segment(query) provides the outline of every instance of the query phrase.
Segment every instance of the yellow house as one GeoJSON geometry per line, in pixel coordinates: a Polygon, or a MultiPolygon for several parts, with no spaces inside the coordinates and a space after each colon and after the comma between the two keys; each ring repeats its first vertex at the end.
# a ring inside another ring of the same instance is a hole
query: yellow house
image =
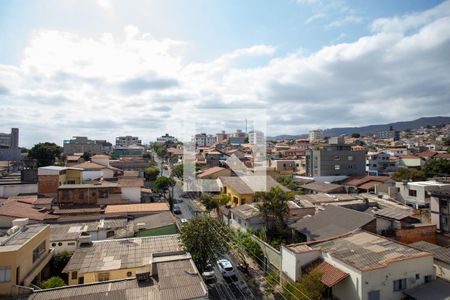
{"type": "Polygon", "coordinates": [[[276,181],[270,176],[246,176],[242,177],[232,176],[225,177],[219,177],[221,184],[221,193],[226,194],[230,196],[230,201],[229,205],[236,206],[250,203],[254,202],[255,198],[255,193],[258,191],[268,191],[274,187],[279,186],[283,191],[288,191],[290,190],[280,184],[276,181]]]}
{"type": "Polygon", "coordinates": [[[92,242],[80,240],[80,247],[76,249],[73,255],[63,271],[68,274],[68,281],[69,285],[73,285],[123,279],[136,277],[136,273],[148,273],[152,274],[152,263],[156,256],[166,253],[176,253],[185,254],[178,241],[179,235],[169,235],[146,237],[97,241],[92,242]]]}
{"type": "Polygon", "coordinates": [[[49,263],[54,251],[49,247],[50,235],[50,229],[49,225],[38,224],[34,225],[27,225],[27,219],[17,219],[13,221],[13,226],[6,235],[0,238],[0,296],[14,296],[28,292],[27,287],[33,282],[39,282],[42,269],[49,263]]]}

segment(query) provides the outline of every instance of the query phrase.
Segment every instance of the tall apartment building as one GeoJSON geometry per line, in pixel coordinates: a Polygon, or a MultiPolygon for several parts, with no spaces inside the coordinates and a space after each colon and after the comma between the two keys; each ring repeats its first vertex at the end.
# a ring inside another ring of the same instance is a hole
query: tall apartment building
{"type": "Polygon", "coordinates": [[[160,143],[163,144],[161,143],[171,142],[176,143],[178,142],[177,138],[174,137],[169,135],[167,132],[166,134],[162,136],[157,138],[156,143],[160,143]]]}
{"type": "Polygon", "coordinates": [[[65,155],[72,155],[75,153],[81,153],[88,152],[93,155],[106,152],[110,152],[113,145],[105,140],[90,140],[86,137],[76,136],[69,140],[64,140],[64,147],[63,145],[65,155]]]}
{"type": "Polygon", "coordinates": [[[229,133],[228,135],[225,131],[220,132],[222,133],[217,133],[216,136],[216,142],[219,143],[226,143],[229,137],[229,133]]]}
{"type": "Polygon", "coordinates": [[[393,139],[394,141],[398,141],[400,138],[400,132],[393,129],[392,125],[388,130],[384,130],[380,131],[375,134],[375,137],[379,139],[393,139]]]}
{"type": "Polygon", "coordinates": [[[249,144],[265,144],[265,137],[264,132],[260,131],[250,131],[249,134],[249,144]]]}
{"type": "Polygon", "coordinates": [[[21,160],[21,154],[19,148],[19,129],[17,128],[11,128],[11,133],[0,133],[0,160],[11,161],[21,160]]]}
{"type": "Polygon", "coordinates": [[[207,147],[213,145],[216,141],[216,137],[210,134],[202,133],[200,134],[196,134],[195,137],[195,141],[197,146],[200,147],[207,147]]]}
{"type": "Polygon", "coordinates": [[[329,138],[329,144],[318,150],[310,149],[306,150],[306,175],[311,177],[320,176],[360,176],[365,175],[365,151],[355,151],[351,150],[351,145],[344,145],[344,138],[340,137],[329,138]]]}
{"type": "Polygon", "coordinates": [[[315,129],[317,130],[310,130],[309,135],[309,142],[312,143],[316,143],[322,140],[324,137],[323,131],[319,129],[315,129]]]}
{"type": "Polygon", "coordinates": [[[118,136],[120,137],[116,137],[116,140],[115,145],[119,147],[128,147],[134,145],[138,146],[142,146],[142,141],[138,138],[140,137],[128,136],[118,136]]]}

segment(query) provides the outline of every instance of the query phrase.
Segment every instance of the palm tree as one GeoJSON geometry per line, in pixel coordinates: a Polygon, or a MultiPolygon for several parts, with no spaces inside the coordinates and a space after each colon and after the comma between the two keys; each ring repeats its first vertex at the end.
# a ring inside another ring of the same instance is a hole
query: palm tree
{"type": "Polygon", "coordinates": [[[267,235],[269,242],[274,236],[279,236],[286,227],[285,223],[285,219],[287,215],[289,210],[288,205],[288,201],[293,199],[293,194],[284,191],[279,187],[274,187],[268,192],[257,192],[255,196],[259,203],[257,205],[264,219],[265,223],[265,227],[267,235]]]}

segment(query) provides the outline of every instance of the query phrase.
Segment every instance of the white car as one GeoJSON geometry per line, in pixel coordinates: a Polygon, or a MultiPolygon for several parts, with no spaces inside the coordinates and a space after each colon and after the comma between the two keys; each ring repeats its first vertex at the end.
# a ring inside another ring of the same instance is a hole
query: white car
{"type": "Polygon", "coordinates": [[[217,264],[219,269],[222,274],[223,277],[231,277],[235,275],[235,272],[233,267],[230,261],[226,259],[221,259],[217,261],[217,264]]]}
{"type": "Polygon", "coordinates": [[[215,280],[216,277],[214,271],[213,267],[212,267],[209,263],[202,274],[203,277],[205,281],[215,280]]]}

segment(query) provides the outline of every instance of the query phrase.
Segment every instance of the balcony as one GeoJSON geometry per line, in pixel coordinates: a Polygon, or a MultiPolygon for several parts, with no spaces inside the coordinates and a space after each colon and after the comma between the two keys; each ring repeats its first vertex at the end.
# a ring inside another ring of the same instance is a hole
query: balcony
{"type": "Polygon", "coordinates": [[[39,275],[43,268],[48,264],[52,257],[54,252],[53,248],[44,253],[36,260],[31,269],[24,279],[24,286],[29,286],[35,277],[39,275]]]}

